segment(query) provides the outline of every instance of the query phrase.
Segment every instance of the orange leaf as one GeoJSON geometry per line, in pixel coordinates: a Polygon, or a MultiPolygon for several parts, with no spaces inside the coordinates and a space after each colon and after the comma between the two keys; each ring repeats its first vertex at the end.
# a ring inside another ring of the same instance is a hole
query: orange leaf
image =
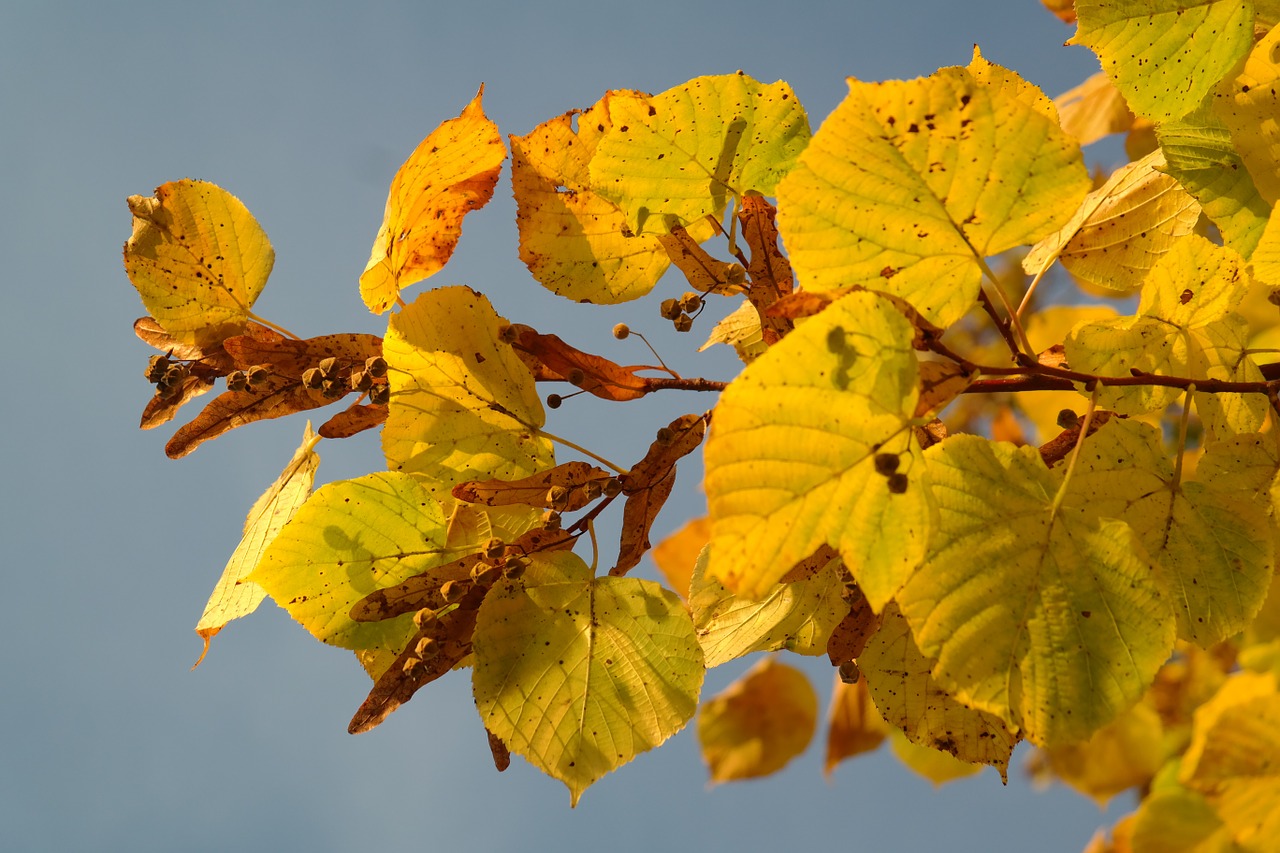
{"type": "Polygon", "coordinates": [[[827,643],[827,653],[833,665],[839,665],[860,657],[869,637],[880,627],[880,618],[872,609],[869,603],[859,588],[853,587],[848,594],[849,612],[833,631],[827,643]]]}
{"type": "Polygon", "coordinates": [[[690,286],[701,292],[711,292],[726,295],[743,292],[743,269],[739,264],[722,261],[710,255],[682,226],[674,225],[669,234],[655,234],[670,260],[684,275],[690,286]]]}
{"type": "Polygon", "coordinates": [[[611,473],[581,461],[572,461],[522,479],[510,481],[494,479],[461,483],[454,486],[452,492],[454,497],[470,503],[480,503],[488,506],[519,505],[548,508],[563,512],[572,512],[582,508],[602,494],[604,484],[612,478],[611,473]]]}
{"type": "Polygon", "coordinates": [[[624,493],[630,495],[651,487],[666,478],[679,459],[694,451],[701,443],[706,431],[707,416],[687,414],[677,418],[658,432],[658,437],[651,445],[645,457],[628,472],[620,477],[624,493]]]}
{"type": "Polygon", "coordinates": [[[675,471],[673,466],[665,478],[628,495],[624,508],[621,529],[620,551],[617,563],[608,573],[612,576],[621,576],[634,567],[651,547],[649,535],[653,522],[672,491],[675,483],[675,471]]]}
{"type": "Polygon", "coordinates": [[[531,364],[531,373],[539,379],[548,377],[545,371],[568,382],[572,373],[581,372],[581,381],[575,386],[604,400],[625,401],[637,399],[648,393],[649,387],[645,378],[636,375],[637,370],[650,369],[643,366],[623,367],[602,357],[581,351],[569,345],[557,336],[540,334],[530,327],[516,324],[511,327],[517,333],[513,347],[519,353],[533,357],[541,370],[531,364]]]}
{"type": "Polygon", "coordinates": [[[654,546],[651,556],[671,588],[687,600],[689,595],[691,580],[697,558],[701,550],[708,543],[710,535],[710,520],[704,516],[688,522],[673,534],[654,546]]]}
{"type": "Polygon", "coordinates": [[[387,419],[387,406],[371,405],[357,403],[330,418],[319,428],[318,433],[325,438],[346,438],[380,425],[387,419]]]}
{"type": "Polygon", "coordinates": [[[920,381],[920,391],[914,415],[916,418],[934,416],[972,384],[978,374],[967,371],[955,362],[945,361],[923,361],[919,363],[920,381]]]}
{"type": "Polygon", "coordinates": [[[849,685],[836,676],[830,707],[828,733],[824,766],[824,774],[829,776],[838,764],[848,758],[877,749],[891,730],[881,717],[870,697],[866,679],[849,685]]]}
{"type": "Polygon", "coordinates": [[[392,180],[383,220],[372,249],[370,259],[360,278],[361,297],[372,312],[382,314],[397,300],[401,289],[437,273],[450,258],[461,235],[462,220],[468,212],[484,206],[491,199],[506,151],[496,125],[485,116],[481,103],[484,85],[458,118],[444,122],[421,142],[392,180]]]}
{"type": "Polygon", "coordinates": [[[749,279],[748,298],[761,317],[761,332],[766,344],[771,345],[791,330],[792,324],[784,317],[769,315],[768,311],[778,300],[792,293],[794,286],[794,278],[790,263],[780,248],[776,220],[776,208],[761,196],[748,196],[743,198],[738,217],[743,237],[751,251],[747,272],[749,279]]]}

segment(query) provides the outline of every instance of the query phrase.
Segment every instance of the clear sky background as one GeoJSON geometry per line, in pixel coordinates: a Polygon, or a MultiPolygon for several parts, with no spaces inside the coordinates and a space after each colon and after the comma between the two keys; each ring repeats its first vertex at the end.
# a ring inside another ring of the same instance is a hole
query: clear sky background
{"type": "MultiPolygon", "coordinates": [[[[605,2],[119,3],[0,0],[0,266],[5,298],[0,339],[9,388],[2,409],[4,612],[0,622],[0,846],[7,851],[399,850],[854,850],[1075,851],[1132,804],[1123,799],[1107,813],[1062,787],[1036,793],[1025,780],[1026,747],[1017,752],[1007,788],[993,771],[936,789],[883,752],[847,763],[823,781],[820,738],[782,775],[709,790],[692,728],[597,783],[571,812],[567,790],[517,758],[506,774],[495,773],[463,672],[431,685],[375,732],[351,738],[345,726],[370,684],[349,653],[318,644],[274,605],[225,629],[199,671],[188,671],[201,646],[192,630],[253,501],[275,477],[302,436],[301,416],[237,430],[175,463],[162,454],[171,426],[144,433],[135,427],[150,390],[141,374],[150,351],[130,331],[143,308],[121,269],[120,247],[131,231],[125,197],[186,176],[211,180],[238,194],[268,231],[278,254],[274,274],[254,310],[303,335],[385,329],[360,303],[357,287],[395,169],[429,130],[458,113],[484,81],[486,110],[504,132],[520,134],[571,108],[589,106],[609,87],[660,91],[699,75],[745,70],[761,81],[789,80],[816,128],[844,95],[846,75],[868,80],[914,77],[969,60],[973,45],[1056,96],[1098,69],[1091,53],[1061,45],[1073,32],[1031,0],[782,0],[605,2]]],[[[571,304],[540,289],[519,262],[507,170],[491,204],[468,219],[457,256],[428,286],[464,283],[488,293],[502,313],[626,362],[647,359],[607,335],[619,317],[656,334],[665,355],[694,374],[727,379],[738,369],[730,354],[693,358],[710,322],[684,337],[662,333],[655,303],[631,313],[571,304]]],[[[623,460],[639,457],[657,425],[712,401],[663,395],[660,400],[613,406],[578,401],[553,415],[550,428],[623,460]]],[[[383,468],[375,433],[322,445],[319,483],[383,468]]],[[[697,464],[682,464],[680,487],[656,525],[662,535],[702,511],[697,464]]],[[[746,665],[712,671],[703,695],[723,689],[746,665]]],[[[806,667],[826,704],[831,670],[816,660],[806,667]]],[[[685,289],[670,278],[659,287],[669,297],[685,289]]]]}

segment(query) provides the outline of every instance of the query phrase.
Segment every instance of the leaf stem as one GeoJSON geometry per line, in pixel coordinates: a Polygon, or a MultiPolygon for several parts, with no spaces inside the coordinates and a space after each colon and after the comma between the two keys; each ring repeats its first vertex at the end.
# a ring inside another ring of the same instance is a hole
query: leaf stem
{"type": "Polygon", "coordinates": [[[250,311],[247,315],[249,319],[277,332],[282,334],[289,338],[296,340],[302,340],[302,338],[283,327],[261,317],[250,311]]]}
{"type": "Polygon", "coordinates": [[[1176,491],[1180,483],[1186,446],[1186,439],[1188,427],[1192,396],[1196,389],[1195,382],[1187,386],[1184,398],[1182,411],[1179,424],[1178,443],[1178,450],[1175,465],[1174,475],[1170,484],[1171,491],[1176,491]]]}
{"type": "Polygon", "coordinates": [[[535,428],[537,433],[553,441],[575,450],[611,469],[621,475],[629,474],[628,470],[565,438],[561,437],[541,428],[535,428]]]}

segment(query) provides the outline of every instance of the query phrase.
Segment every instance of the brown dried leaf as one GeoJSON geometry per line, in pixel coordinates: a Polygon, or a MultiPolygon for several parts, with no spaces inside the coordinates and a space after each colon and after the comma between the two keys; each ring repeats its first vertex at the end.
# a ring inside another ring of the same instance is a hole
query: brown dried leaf
{"type": "Polygon", "coordinates": [[[675,225],[669,234],[654,234],[671,261],[684,275],[690,286],[701,292],[712,292],[726,295],[740,293],[745,289],[740,282],[735,284],[730,282],[730,269],[738,265],[714,258],[681,226],[675,225]]]}
{"type": "Polygon", "coordinates": [[[377,680],[371,691],[351,720],[348,730],[353,735],[374,729],[399,707],[409,701],[417,690],[448,672],[470,653],[479,600],[470,608],[460,607],[442,615],[434,623],[415,634],[395,661],[377,680]],[[419,641],[428,637],[435,639],[439,651],[427,661],[419,658],[416,649],[419,641]]]}
{"type": "Polygon", "coordinates": [[[608,573],[612,576],[621,576],[634,567],[651,547],[649,535],[653,522],[672,491],[675,483],[675,470],[673,465],[665,478],[636,492],[629,493],[624,506],[619,556],[617,563],[608,573]]]}
{"type": "MultiPolygon", "coordinates": [[[[1079,438],[1080,432],[1080,425],[1066,429],[1053,439],[1038,448],[1042,458],[1047,467],[1052,467],[1067,456],[1072,450],[1079,438]]],[[[1089,434],[1091,435],[1111,418],[1114,413],[1107,411],[1095,411],[1090,424],[1089,434]]]]}
{"type": "Polygon", "coordinates": [[[890,729],[880,716],[871,699],[866,680],[862,679],[853,684],[846,684],[837,675],[830,705],[828,734],[824,767],[824,775],[829,776],[838,764],[851,757],[878,749],[889,733],[890,729]]]}
{"type": "Polygon", "coordinates": [[[382,339],[376,335],[348,333],[322,336],[301,340],[287,339],[278,337],[274,340],[265,340],[246,335],[229,338],[223,345],[241,370],[258,364],[271,368],[273,373],[300,378],[307,369],[317,366],[321,360],[332,357],[337,360],[337,375],[343,382],[348,379],[353,368],[361,368],[367,359],[382,354],[382,339]]]}
{"type": "Polygon", "coordinates": [[[825,568],[831,561],[839,558],[839,552],[828,544],[823,543],[808,557],[798,562],[779,582],[784,584],[802,581],[814,576],[825,568]]]}
{"type": "Polygon", "coordinates": [[[925,449],[944,440],[948,435],[947,426],[936,417],[925,425],[912,428],[915,436],[922,449],[925,449]]]}
{"type": "Polygon", "coordinates": [[[949,361],[923,361],[919,363],[920,391],[914,417],[930,417],[936,414],[968,388],[977,376],[976,372],[967,371],[957,363],[949,361]]]}
{"type": "Polygon", "coordinates": [[[659,438],[652,443],[645,457],[628,472],[620,477],[624,494],[631,495],[652,486],[665,479],[678,460],[692,452],[700,445],[705,435],[708,417],[703,415],[687,414],[675,419],[659,433],[659,438]]]}
{"type": "Polygon", "coordinates": [[[834,666],[856,659],[861,655],[868,639],[878,628],[881,622],[879,615],[875,614],[866,598],[859,588],[853,586],[850,591],[849,604],[849,612],[833,631],[827,643],[827,654],[834,666]]]}
{"type": "Polygon", "coordinates": [[[750,251],[750,260],[747,272],[750,279],[748,298],[761,317],[761,333],[766,344],[771,345],[786,335],[794,326],[788,318],[769,315],[768,310],[780,299],[792,293],[794,286],[794,277],[789,261],[779,246],[779,237],[775,221],[777,209],[761,196],[745,196],[738,217],[743,237],[750,251]]]}
{"type": "Polygon", "coordinates": [[[792,320],[814,316],[842,296],[852,291],[852,289],[836,289],[820,292],[800,290],[783,296],[770,306],[766,312],[768,317],[792,319],[792,320]]]}
{"type": "Polygon", "coordinates": [[[387,418],[387,407],[357,403],[332,417],[319,428],[318,433],[325,438],[347,438],[382,424],[387,418]]]}
{"type": "Polygon", "coordinates": [[[174,418],[181,407],[187,402],[206,393],[214,387],[216,379],[212,377],[206,377],[190,374],[183,380],[183,384],[176,395],[165,399],[156,394],[149,400],[142,414],[140,424],[140,429],[151,429],[166,423],[174,418]]]}
{"type": "Polygon", "coordinates": [[[494,762],[496,768],[498,772],[504,772],[510,765],[511,757],[509,749],[501,739],[491,731],[486,728],[488,742],[494,762]]]}
{"type": "Polygon", "coordinates": [[[190,422],[179,429],[165,446],[167,456],[175,459],[187,455],[200,445],[230,430],[258,420],[277,418],[326,405],[332,401],[310,393],[302,387],[299,380],[271,374],[265,384],[256,391],[227,391],[215,398],[190,422]]]}
{"type": "Polygon", "coordinates": [[[581,371],[584,377],[577,387],[600,398],[613,401],[625,401],[637,399],[648,393],[649,387],[645,379],[636,375],[637,370],[651,369],[645,366],[621,366],[605,358],[581,351],[569,345],[555,335],[544,335],[525,325],[513,325],[517,337],[513,345],[536,379],[567,379],[574,370],[581,371]],[[525,356],[533,358],[532,364],[525,356]]]}
{"type": "Polygon", "coordinates": [[[508,505],[521,505],[554,509],[563,512],[573,512],[585,506],[601,495],[604,484],[613,477],[609,472],[581,461],[571,461],[531,476],[514,481],[492,480],[464,482],[453,487],[452,495],[459,500],[491,506],[508,505]],[[548,493],[554,487],[562,487],[566,492],[559,500],[552,500],[548,493]]]}

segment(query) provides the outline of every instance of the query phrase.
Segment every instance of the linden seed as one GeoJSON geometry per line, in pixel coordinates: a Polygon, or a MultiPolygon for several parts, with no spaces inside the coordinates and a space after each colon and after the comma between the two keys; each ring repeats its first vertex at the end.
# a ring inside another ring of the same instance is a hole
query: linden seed
{"type": "Polygon", "coordinates": [[[385,384],[378,384],[373,386],[369,393],[369,400],[372,405],[385,406],[389,402],[390,392],[389,386],[385,384]]]}
{"type": "Polygon", "coordinates": [[[612,333],[616,340],[624,340],[630,336],[630,330],[628,325],[624,323],[618,323],[613,328],[612,333]]]}
{"type": "Polygon", "coordinates": [[[1077,413],[1070,409],[1063,408],[1057,415],[1057,425],[1064,429],[1073,429],[1077,427],[1079,423],[1079,417],[1077,413]]]}
{"type": "Polygon", "coordinates": [[[661,302],[660,307],[660,314],[663,318],[674,321],[682,312],[679,303],[676,299],[666,299],[661,302]]]}
{"type": "Polygon", "coordinates": [[[324,376],[331,379],[337,376],[337,361],[335,357],[327,357],[319,362],[318,366],[324,376]]]}
{"type": "Polygon", "coordinates": [[[579,368],[572,368],[566,377],[569,383],[575,386],[581,386],[586,377],[584,371],[579,368]]]}
{"type": "Polygon", "coordinates": [[[877,473],[886,477],[897,471],[899,464],[899,458],[897,454],[887,453],[877,453],[874,458],[874,466],[877,473]]]}
{"type": "Polygon", "coordinates": [[[248,390],[249,383],[247,375],[243,371],[237,370],[227,375],[226,380],[226,384],[229,391],[240,392],[248,390]]]}
{"type": "Polygon", "coordinates": [[[424,660],[434,657],[439,651],[439,644],[437,640],[431,637],[420,637],[415,646],[415,654],[424,660]]]}
{"type": "Polygon", "coordinates": [[[655,439],[656,443],[663,446],[670,445],[674,439],[675,436],[673,431],[668,427],[662,427],[657,431],[655,439]]]}
{"type": "Polygon", "coordinates": [[[517,559],[513,558],[507,561],[503,568],[504,577],[510,580],[517,580],[525,573],[526,567],[525,563],[517,559]]]}
{"type": "Polygon", "coordinates": [[[680,299],[680,306],[683,311],[691,314],[697,312],[702,305],[702,299],[697,293],[691,292],[686,292],[680,299]]]}
{"type": "Polygon", "coordinates": [[[382,378],[386,376],[388,368],[387,361],[381,356],[373,356],[366,360],[365,365],[365,371],[375,378],[382,378]]]}
{"type": "Polygon", "coordinates": [[[415,626],[422,630],[437,620],[437,614],[431,608],[424,608],[414,613],[413,620],[415,626]]]}
{"type": "Polygon", "coordinates": [[[548,509],[542,514],[542,520],[544,528],[550,531],[557,531],[561,529],[561,524],[562,520],[561,513],[555,510],[548,509]]]}
{"type": "Polygon", "coordinates": [[[740,263],[730,263],[725,271],[726,282],[733,285],[739,285],[745,282],[746,274],[746,270],[740,263]]]}
{"type": "Polygon", "coordinates": [[[672,321],[677,332],[685,333],[691,330],[693,323],[692,317],[687,314],[682,313],[672,321]]]}
{"type": "Polygon", "coordinates": [[[483,558],[489,560],[496,560],[503,556],[505,552],[505,544],[500,538],[492,537],[483,544],[481,553],[483,558]]]}
{"type": "Polygon", "coordinates": [[[555,394],[548,394],[547,401],[547,406],[552,409],[557,409],[561,406],[563,399],[561,395],[555,394]]]}
{"type": "Polygon", "coordinates": [[[902,494],[907,491],[908,483],[908,478],[904,473],[898,472],[889,476],[888,481],[888,485],[889,491],[893,494],[902,494]]]}
{"type": "Polygon", "coordinates": [[[841,681],[846,684],[851,685],[856,684],[860,677],[860,671],[856,661],[850,660],[840,664],[838,671],[841,681]]]}
{"type": "Polygon", "coordinates": [[[466,589],[464,583],[454,580],[449,580],[444,582],[440,588],[440,592],[443,599],[450,604],[458,602],[465,595],[466,589]]]}
{"type": "Polygon", "coordinates": [[[325,379],[323,372],[319,367],[313,367],[305,371],[302,375],[302,383],[305,388],[312,390],[320,390],[325,379]]]}
{"type": "Polygon", "coordinates": [[[510,344],[515,342],[518,338],[518,332],[514,326],[510,324],[503,324],[500,328],[498,334],[499,340],[504,343],[510,344]]]}
{"type": "Polygon", "coordinates": [[[611,498],[622,492],[622,485],[619,479],[615,478],[610,478],[605,483],[603,489],[604,495],[611,498]]]}

